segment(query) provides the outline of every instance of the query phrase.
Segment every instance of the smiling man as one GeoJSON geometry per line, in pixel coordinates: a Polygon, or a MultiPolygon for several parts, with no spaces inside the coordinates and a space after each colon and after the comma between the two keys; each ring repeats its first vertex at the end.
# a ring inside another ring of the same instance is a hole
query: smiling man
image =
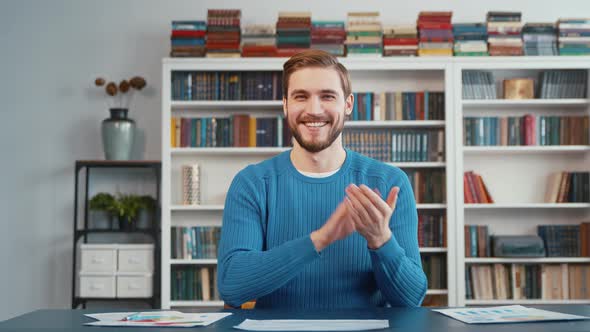
{"type": "Polygon", "coordinates": [[[292,149],[266,161],[247,167],[238,173],[231,184],[225,204],[218,262],[218,286],[221,297],[228,305],[235,306],[256,298],[256,308],[313,308],[324,309],[381,306],[420,306],[426,292],[427,282],[421,266],[417,237],[417,212],[413,193],[408,179],[403,171],[344,148],[341,135],[346,117],[352,112],[353,98],[348,71],[331,55],[323,51],[311,50],[293,56],[283,66],[283,109],[295,141],[292,149]]]}

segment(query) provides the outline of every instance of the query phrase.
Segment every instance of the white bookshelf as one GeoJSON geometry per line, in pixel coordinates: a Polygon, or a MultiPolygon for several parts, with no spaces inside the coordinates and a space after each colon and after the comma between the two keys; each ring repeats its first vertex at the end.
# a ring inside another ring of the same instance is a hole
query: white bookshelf
{"type": "Polygon", "coordinates": [[[501,258],[491,257],[465,257],[464,225],[488,225],[489,235],[535,235],[537,225],[548,224],[577,224],[590,219],[590,203],[545,203],[544,198],[549,174],[558,171],[590,171],[590,146],[463,146],[463,118],[482,116],[522,116],[526,114],[566,116],[589,114],[590,99],[582,98],[507,100],[503,99],[475,100],[462,98],[462,73],[466,70],[478,70],[491,71],[494,75],[498,97],[501,98],[502,79],[521,77],[535,77],[535,89],[538,83],[537,75],[541,70],[556,69],[590,69],[589,57],[489,57],[476,59],[454,59],[454,81],[453,85],[456,133],[455,184],[456,192],[453,200],[456,205],[457,217],[455,224],[457,236],[456,250],[457,306],[471,305],[538,304],[589,304],[590,300],[553,300],[539,299],[517,300],[484,300],[466,299],[465,267],[480,264],[537,264],[590,263],[590,257],[501,258]],[[470,170],[481,175],[495,203],[491,204],[463,204],[463,172],[470,170]]]}
{"type": "MultiPolygon", "coordinates": [[[[448,288],[443,290],[428,290],[428,295],[442,295],[447,297],[449,306],[511,304],[590,303],[590,300],[523,300],[515,301],[497,300],[489,301],[465,300],[465,266],[471,264],[518,263],[519,260],[482,260],[464,257],[463,226],[467,224],[490,225],[491,234],[534,234],[538,224],[577,224],[590,218],[590,203],[543,203],[547,173],[564,170],[590,171],[590,148],[586,146],[529,146],[491,147],[485,146],[463,147],[463,116],[519,116],[529,113],[544,115],[571,115],[588,114],[590,99],[462,100],[461,74],[463,70],[489,70],[503,78],[525,76],[546,69],[590,69],[590,57],[503,57],[405,58],[401,57],[381,58],[340,58],[341,62],[349,69],[354,92],[363,92],[437,90],[445,90],[445,121],[348,121],[345,128],[400,128],[445,128],[445,162],[389,163],[403,169],[444,169],[446,176],[446,204],[417,204],[418,211],[441,210],[447,214],[447,248],[420,248],[421,254],[441,254],[446,256],[448,288]],[[463,174],[464,170],[473,170],[482,175],[496,204],[463,204],[463,174]]],[[[162,129],[162,307],[220,307],[224,303],[217,301],[170,301],[170,268],[178,264],[212,265],[214,260],[172,260],[170,254],[170,227],[181,226],[221,225],[225,194],[234,175],[248,164],[256,163],[287,150],[287,148],[170,148],[170,117],[183,115],[192,116],[213,116],[219,114],[245,113],[270,115],[282,113],[282,101],[172,101],[170,92],[171,72],[176,70],[195,71],[280,71],[286,58],[242,58],[236,59],[171,58],[163,60],[162,129]],[[202,168],[203,183],[202,206],[180,206],[180,165],[199,161],[202,168]]],[[[539,258],[536,263],[587,263],[586,259],[570,258],[539,258]]]]}
{"type": "MultiPolygon", "coordinates": [[[[162,114],[162,160],[163,178],[162,193],[163,197],[162,212],[162,308],[185,307],[222,306],[223,302],[207,301],[172,301],[170,294],[170,272],[173,265],[216,265],[215,259],[171,259],[170,246],[170,227],[183,226],[221,225],[225,194],[235,174],[249,164],[259,162],[287,150],[287,148],[170,148],[170,116],[214,116],[244,113],[269,115],[282,113],[282,101],[171,101],[171,72],[178,71],[281,71],[285,59],[270,58],[212,59],[201,58],[195,59],[163,59],[162,114]],[[180,204],[180,164],[198,162],[201,166],[202,205],[186,206],[180,204]]],[[[443,59],[418,58],[350,59],[339,59],[349,69],[354,92],[413,91],[445,91],[445,121],[347,121],[344,128],[398,128],[402,129],[441,128],[445,129],[445,162],[402,162],[389,164],[405,169],[441,169],[446,172],[446,190],[447,204],[417,204],[418,211],[443,211],[447,216],[447,248],[419,248],[422,254],[446,255],[448,280],[454,280],[454,231],[454,204],[448,200],[454,196],[453,150],[452,142],[454,129],[452,122],[452,94],[448,88],[452,83],[451,63],[443,59]]],[[[455,303],[455,283],[449,282],[448,288],[428,290],[428,295],[446,296],[450,305],[455,303]]]]}

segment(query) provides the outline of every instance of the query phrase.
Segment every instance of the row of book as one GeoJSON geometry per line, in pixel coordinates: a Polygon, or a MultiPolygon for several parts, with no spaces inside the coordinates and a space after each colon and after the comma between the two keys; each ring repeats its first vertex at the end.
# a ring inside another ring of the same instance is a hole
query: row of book
{"type": "Polygon", "coordinates": [[[171,56],[176,57],[274,57],[278,56],[287,57],[310,48],[321,49],[337,56],[454,56],[583,55],[590,54],[590,18],[574,19],[559,19],[557,23],[551,22],[524,24],[521,20],[522,14],[518,12],[507,12],[489,11],[486,15],[486,22],[464,23],[452,23],[452,11],[420,11],[415,24],[382,25],[379,11],[348,12],[346,20],[313,21],[311,12],[279,12],[276,24],[251,24],[241,25],[241,9],[208,9],[207,20],[172,21],[171,56]]]}
{"type": "Polygon", "coordinates": [[[171,147],[176,148],[199,147],[287,147],[292,145],[291,134],[285,119],[282,115],[273,117],[252,117],[246,114],[239,114],[229,117],[211,117],[197,118],[171,117],[171,147]]]}
{"type": "Polygon", "coordinates": [[[438,254],[429,254],[427,255],[422,255],[421,258],[422,268],[427,278],[428,285],[428,289],[447,289],[447,271],[446,256],[438,254]]]}
{"type": "Polygon", "coordinates": [[[469,204],[489,204],[494,203],[494,201],[490,194],[488,189],[483,180],[482,176],[472,171],[464,172],[463,182],[464,196],[464,203],[469,204]]]}
{"type": "Polygon", "coordinates": [[[445,171],[439,169],[415,170],[407,169],[405,171],[408,177],[413,190],[416,203],[421,204],[442,204],[446,203],[446,180],[445,171]]]}
{"type": "MultiPolygon", "coordinates": [[[[548,70],[540,71],[537,80],[536,98],[546,99],[557,98],[586,98],[588,87],[588,70],[570,69],[572,70],[548,70]]],[[[466,70],[462,72],[463,92],[463,99],[498,99],[495,77],[491,71],[471,70],[466,70]]],[[[503,94],[506,95],[506,90],[503,94]]],[[[530,78],[534,81],[536,79],[530,78]]]]}
{"type": "Polygon", "coordinates": [[[464,146],[530,146],[537,145],[542,146],[565,145],[586,145],[590,144],[588,133],[590,129],[590,117],[586,116],[538,116],[531,113],[520,117],[465,117],[463,121],[464,125],[464,146]]]}
{"type": "Polygon", "coordinates": [[[282,73],[270,71],[252,72],[218,72],[220,71],[208,72],[173,71],[171,77],[171,98],[176,101],[197,100],[282,100],[282,73]]]}
{"type": "Polygon", "coordinates": [[[217,258],[217,245],[220,239],[221,227],[213,227],[195,226],[193,227],[171,227],[171,255],[173,259],[192,259],[217,258]]]}
{"type": "Polygon", "coordinates": [[[548,70],[540,72],[538,81],[539,83],[538,94],[538,98],[586,98],[588,87],[588,70],[548,70]]]}
{"type": "Polygon", "coordinates": [[[578,225],[539,225],[537,228],[537,233],[543,240],[547,257],[590,257],[590,238],[589,236],[590,222],[584,222],[578,225]]]}
{"type": "Polygon", "coordinates": [[[367,121],[394,120],[398,121],[405,120],[444,120],[445,116],[445,105],[444,92],[432,91],[397,91],[393,92],[383,92],[379,93],[369,92],[359,92],[353,93],[354,97],[353,111],[349,120],[358,121],[367,121]]]}
{"type": "Polygon", "coordinates": [[[171,281],[170,293],[172,301],[220,301],[217,285],[217,266],[179,265],[172,265],[170,282],[171,281]]]}
{"type": "MultiPolygon", "coordinates": [[[[590,222],[583,222],[578,225],[537,225],[537,234],[542,239],[546,257],[590,257],[590,222]]],[[[464,225],[465,251],[465,257],[494,257],[492,249],[494,237],[489,235],[488,225],[464,225]]]]}
{"type": "Polygon", "coordinates": [[[567,203],[590,202],[590,172],[563,172],[557,172],[553,173],[549,176],[546,194],[545,195],[545,202],[550,203],[567,203]]]}
{"type": "Polygon", "coordinates": [[[447,236],[446,224],[446,217],[444,214],[440,215],[424,214],[419,213],[418,218],[418,243],[420,247],[436,247],[443,248],[447,246],[446,240],[447,236]]]}
{"type": "Polygon", "coordinates": [[[590,264],[543,264],[539,265],[517,264],[496,264],[482,265],[478,264],[469,266],[465,269],[466,293],[466,299],[482,300],[533,299],[553,300],[586,299],[590,298],[590,289],[587,284],[590,279],[590,264]]]}
{"type": "Polygon", "coordinates": [[[428,129],[415,130],[371,129],[361,129],[351,128],[343,130],[343,142],[345,146],[355,151],[375,159],[386,162],[407,162],[444,161],[445,148],[444,139],[444,131],[439,129],[434,130],[428,129]]]}

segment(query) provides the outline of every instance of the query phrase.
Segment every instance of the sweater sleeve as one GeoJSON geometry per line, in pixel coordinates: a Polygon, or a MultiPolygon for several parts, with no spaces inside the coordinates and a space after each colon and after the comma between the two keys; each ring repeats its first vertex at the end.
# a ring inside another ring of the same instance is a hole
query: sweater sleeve
{"type": "Polygon", "coordinates": [[[316,251],[309,235],[292,240],[270,250],[265,250],[266,212],[266,202],[262,201],[261,191],[264,187],[254,174],[247,168],[236,176],[232,182],[226,198],[218,257],[218,287],[221,298],[229,305],[237,307],[245,302],[256,299],[273,292],[284,285],[298,274],[309,263],[316,259],[321,255],[316,251]]]}
{"type": "Polygon", "coordinates": [[[414,195],[407,176],[402,172],[400,188],[395,210],[390,221],[390,227],[392,231],[392,238],[377,250],[370,250],[370,254],[377,285],[389,303],[393,306],[403,306],[416,307],[421,305],[427,290],[427,279],[422,269],[417,237],[417,213],[414,195]]]}

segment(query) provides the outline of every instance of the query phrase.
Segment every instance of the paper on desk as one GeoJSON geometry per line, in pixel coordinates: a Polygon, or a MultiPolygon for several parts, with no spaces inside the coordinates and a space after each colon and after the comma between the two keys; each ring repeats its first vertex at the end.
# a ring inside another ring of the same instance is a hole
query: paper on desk
{"type": "Polygon", "coordinates": [[[356,331],[382,329],[389,327],[389,320],[256,320],[246,319],[240,324],[233,327],[235,328],[250,331],[356,331]]]}
{"type": "Polygon", "coordinates": [[[150,319],[136,320],[125,320],[125,318],[134,314],[139,314],[136,312],[122,312],[108,313],[86,314],[85,316],[98,320],[99,321],[84,324],[84,325],[95,326],[157,326],[161,327],[165,326],[178,327],[206,326],[228,316],[232,313],[184,313],[177,311],[150,311],[140,313],[150,319]]]}
{"type": "Polygon", "coordinates": [[[482,308],[462,308],[440,309],[432,309],[435,311],[468,324],[481,324],[504,323],[514,323],[540,321],[552,321],[575,320],[590,319],[590,317],[580,316],[526,307],[519,305],[512,305],[510,306],[502,306],[482,308]]]}

